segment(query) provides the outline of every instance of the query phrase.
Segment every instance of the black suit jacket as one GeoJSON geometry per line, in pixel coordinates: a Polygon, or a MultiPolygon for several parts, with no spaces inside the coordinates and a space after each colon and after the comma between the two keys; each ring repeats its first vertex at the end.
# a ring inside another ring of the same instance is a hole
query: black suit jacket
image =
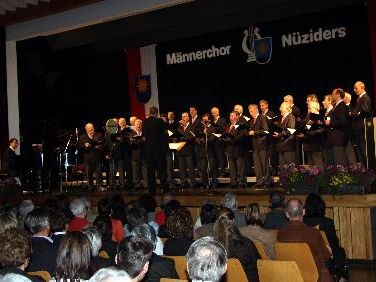
{"type": "Polygon", "coordinates": [[[246,126],[242,124],[238,123],[236,125],[237,128],[233,127],[231,131],[229,131],[231,124],[229,124],[226,128],[225,134],[223,140],[225,141],[226,147],[226,152],[229,158],[233,158],[246,157],[247,155],[247,142],[248,130],[246,126]]]}
{"type": "Polygon", "coordinates": [[[291,114],[296,118],[300,119],[301,115],[300,109],[294,104],[292,107],[292,111],[291,114]]]}
{"type": "Polygon", "coordinates": [[[367,93],[365,93],[365,94],[358,98],[356,105],[352,111],[351,114],[351,118],[352,122],[351,127],[353,135],[354,134],[364,134],[364,120],[365,118],[369,118],[372,116],[371,107],[371,100],[367,93]]]}
{"type": "Polygon", "coordinates": [[[181,141],[187,142],[186,143],[186,144],[178,153],[179,156],[193,156],[194,152],[195,133],[196,130],[194,126],[190,123],[189,123],[185,131],[184,132],[184,128],[182,125],[178,127],[177,132],[181,137],[181,141]]]}
{"type": "Polygon", "coordinates": [[[225,119],[221,117],[219,117],[216,122],[213,119],[212,124],[213,128],[214,126],[215,132],[216,133],[221,134],[225,131],[227,123],[225,119]]]}
{"type": "Polygon", "coordinates": [[[1,168],[8,176],[13,177],[18,176],[19,172],[19,157],[12,149],[8,147],[4,152],[2,158],[2,164],[1,168]]]}
{"type": "Polygon", "coordinates": [[[143,123],[143,132],[145,139],[144,149],[146,154],[165,154],[168,150],[168,143],[167,124],[161,119],[154,116],[149,116],[143,123]]]}
{"type": "Polygon", "coordinates": [[[205,131],[205,127],[202,123],[201,125],[196,127],[194,134],[196,135],[194,149],[195,147],[195,156],[198,158],[206,158],[207,154],[209,158],[214,158],[215,154],[215,149],[214,145],[216,141],[219,139],[212,134],[215,133],[215,129],[211,124],[206,130],[206,134],[205,131]]]}
{"type": "Polygon", "coordinates": [[[44,238],[38,237],[32,237],[31,241],[32,245],[32,253],[31,260],[28,271],[35,271],[44,270],[49,272],[52,277],[55,273],[55,265],[57,253],[57,250],[53,243],[44,238]]]}
{"type": "Polygon", "coordinates": [[[177,129],[180,125],[179,122],[174,120],[174,121],[170,123],[170,121],[168,121],[166,122],[167,126],[168,131],[169,130],[173,133],[175,133],[177,129]]]}
{"type": "Polygon", "coordinates": [[[104,147],[104,140],[102,134],[98,132],[95,132],[92,139],[86,133],[80,136],[79,140],[79,144],[78,147],[83,151],[84,155],[84,162],[91,161],[101,161],[102,151],[104,147]],[[93,146],[87,148],[85,147],[85,143],[89,143],[93,146]]]}
{"type": "Polygon", "coordinates": [[[283,131],[277,135],[276,139],[276,151],[285,152],[289,152],[294,151],[296,150],[295,141],[295,136],[289,133],[287,129],[288,128],[295,129],[295,117],[290,112],[285,118],[282,123],[282,117],[277,123],[277,127],[283,131]]]}
{"type": "Polygon", "coordinates": [[[157,255],[153,251],[151,261],[150,259],[149,269],[143,281],[146,282],[159,282],[161,278],[179,279],[179,277],[176,271],[175,267],[175,263],[172,259],[164,257],[157,255]]]}
{"type": "Polygon", "coordinates": [[[335,146],[346,146],[348,140],[347,136],[349,121],[349,115],[345,104],[342,100],[337,106],[333,108],[329,114],[330,120],[330,125],[326,129],[326,144],[329,148],[335,146]]]}
{"type": "Polygon", "coordinates": [[[143,134],[140,135],[142,136],[137,136],[137,134],[134,130],[130,138],[131,148],[132,148],[131,153],[131,159],[134,161],[141,161],[143,160],[144,146],[143,134]]]}
{"type": "Polygon", "coordinates": [[[194,127],[192,128],[197,128],[195,127],[200,126],[201,122],[200,123],[200,118],[197,114],[196,120],[195,118],[194,123],[192,117],[190,120],[190,124],[194,127]]]}
{"type": "Polygon", "coordinates": [[[249,129],[250,131],[254,131],[254,135],[252,137],[252,150],[255,151],[265,151],[269,149],[269,141],[267,133],[265,133],[265,131],[269,131],[269,129],[266,117],[260,114],[256,117],[256,121],[253,120],[255,119],[251,119],[249,123],[249,129]]]}

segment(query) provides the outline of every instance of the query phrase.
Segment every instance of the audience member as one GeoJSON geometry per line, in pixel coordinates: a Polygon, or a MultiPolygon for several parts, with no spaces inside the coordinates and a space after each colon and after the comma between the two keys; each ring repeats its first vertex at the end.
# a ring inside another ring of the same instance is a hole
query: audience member
{"type": "Polygon", "coordinates": [[[173,193],[169,191],[163,193],[160,206],[161,210],[156,213],[155,218],[156,224],[157,222],[160,226],[164,224],[165,224],[166,218],[164,211],[165,208],[167,203],[170,201],[175,199],[173,193]]]}
{"type": "Polygon", "coordinates": [[[338,237],[337,236],[333,220],[325,216],[326,205],[323,199],[317,194],[312,193],[307,196],[304,207],[305,209],[305,213],[303,221],[307,225],[313,227],[319,226],[319,229],[325,232],[327,238],[331,249],[333,254],[333,264],[330,264],[331,268],[330,270],[335,273],[338,279],[342,277],[347,280],[349,280],[348,265],[347,263],[345,250],[340,246],[338,237]]]}
{"type": "Polygon", "coordinates": [[[91,223],[93,223],[96,217],[97,217],[97,213],[94,212],[92,208],[92,201],[87,197],[84,196],[79,199],[85,204],[87,213],[86,219],[91,223]]]}
{"type": "Polygon", "coordinates": [[[112,218],[111,216],[112,212],[112,203],[111,199],[107,197],[102,199],[98,201],[98,215],[101,216],[107,216],[111,219],[112,233],[112,240],[116,242],[120,242],[125,237],[124,232],[124,228],[122,223],[120,220],[112,218]]]}
{"type": "Polygon", "coordinates": [[[24,200],[20,203],[18,211],[18,224],[20,229],[24,229],[24,224],[26,217],[34,208],[34,204],[32,200],[24,200]]]}
{"type": "Polygon", "coordinates": [[[227,256],[226,249],[217,241],[211,237],[203,237],[192,244],[188,251],[186,255],[187,263],[187,271],[192,282],[206,281],[207,282],[219,282],[227,269],[227,256]]]}
{"type": "Polygon", "coordinates": [[[271,259],[275,259],[275,253],[274,246],[276,239],[275,235],[269,230],[265,230],[262,226],[265,220],[265,215],[261,214],[259,206],[257,203],[251,203],[246,207],[245,214],[246,220],[248,225],[239,229],[240,233],[247,238],[253,241],[253,242],[258,241],[262,243],[266,252],[267,256],[271,259]]]}
{"type": "Polygon", "coordinates": [[[152,244],[153,250],[152,256],[149,265],[149,270],[145,277],[143,281],[146,282],[159,282],[161,278],[165,278],[178,279],[178,275],[175,269],[175,264],[173,260],[169,258],[163,257],[155,253],[155,250],[157,242],[157,237],[154,228],[147,224],[142,224],[135,227],[132,231],[131,235],[137,238],[141,237],[146,239],[152,244]]]}
{"type": "Polygon", "coordinates": [[[131,277],[131,281],[134,282],[142,281],[148,271],[149,267],[149,262],[152,256],[152,245],[147,239],[140,237],[129,236],[123,240],[119,244],[118,251],[116,257],[116,263],[119,268],[126,271],[129,275],[131,277]]]}
{"type": "Polygon", "coordinates": [[[89,282],[131,282],[131,279],[127,273],[127,272],[118,269],[114,267],[109,267],[107,268],[103,268],[99,270],[90,278],[89,282]]]}
{"type": "Polygon", "coordinates": [[[25,222],[26,226],[33,236],[31,240],[32,248],[33,252],[31,257],[31,261],[28,271],[36,271],[43,270],[48,271],[52,276],[55,272],[55,268],[56,254],[57,250],[54,245],[52,239],[48,237],[50,232],[50,224],[49,213],[44,209],[40,208],[36,208],[27,215],[25,222]]]}
{"type": "Polygon", "coordinates": [[[193,223],[191,215],[189,211],[185,207],[181,207],[171,213],[171,215],[167,219],[166,225],[168,238],[165,243],[164,250],[164,254],[170,256],[185,256],[190,246],[193,242],[193,223]]]}
{"type": "Polygon", "coordinates": [[[326,264],[330,259],[331,253],[325,244],[319,230],[308,226],[305,224],[303,222],[304,211],[302,202],[300,200],[292,198],[287,202],[286,209],[286,215],[289,220],[288,224],[280,229],[278,233],[277,240],[280,242],[304,242],[308,244],[312,253],[314,259],[319,273],[319,281],[333,281],[326,264]]]}
{"type": "Polygon", "coordinates": [[[265,222],[263,226],[263,228],[268,229],[279,229],[286,225],[288,221],[286,217],[285,210],[284,211],[285,205],[285,200],[283,192],[278,191],[274,191],[270,193],[269,197],[269,201],[271,209],[271,211],[266,214],[265,222]]]}
{"type": "Polygon", "coordinates": [[[70,210],[71,210],[74,217],[69,224],[68,229],[70,231],[82,231],[83,228],[91,224],[90,223],[86,218],[87,214],[87,208],[84,202],[80,199],[74,199],[70,204],[70,210]]]}
{"type": "Polygon", "coordinates": [[[63,238],[59,247],[57,256],[56,261],[56,282],[75,281],[86,281],[91,275],[89,267],[90,265],[91,245],[89,240],[86,235],[81,232],[76,231],[72,231],[67,233],[63,238]]]}
{"type": "Polygon", "coordinates": [[[237,258],[240,262],[249,281],[254,282],[259,280],[258,275],[257,264],[257,260],[261,258],[253,242],[247,238],[241,235],[235,223],[235,218],[234,214],[232,210],[228,208],[222,208],[218,213],[218,217],[214,225],[214,238],[224,245],[227,252],[229,258],[237,258]]]}
{"type": "Polygon", "coordinates": [[[50,221],[51,231],[50,229],[51,234],[51,238],[56,249],[58,249],[60,245],[63,236],[66,234],[70,220],[70,219],[67,214],[67,213],[62,210],[57,210],[59,211],[53,212],[51,214],[50,221]]]}
{"type": "MultiPolygon", "coordinates": [[[[2,242],[2,248],[0,254],[0,263],[1,267],[0,271],[0,275],[17,274],[21,276],[29,279],[32,281],[40,281],[35,278],[28,275],[25,271],[29,263],[31,255],[31,247],[30,236],[24,231],[13,228],[5,231],[0,234],[0,242],[2,242]]],[[[3,280],[6,281],[20,281],[18,280],[3,280]]]]}
{"type": "Polygon", "coordinates": [[[18,226],[18,222],[17,218],[15,214],[11,212],[4,212],[0,213],[0,233],[12,228],[16,228],[18,226]]]}
{"type": "Polygon", "coordinates": [[[97,227],[98,230],[101,235],[102,239],[102,247],[99,251],[105,251],[108,255],[112,263],[113,262],[114,262],[117,251],[118,243],[112,240],[112,226],[110,218],[107,216],[98,216],[95,220],[93,224],[93,226],[97,227]]]}
{"type": "Polygon", "coordinates": [[[222,201],[222,205],[224,208],[228,208],[232,210],[234,214],[235,218],[235,223],[238,228],[245,226],[246,226],[246,223],[244,215],[237,209],[238,205],[236,198],[236,195],[232,193],[226,193],[223,200],[222,201]]]}
{"type": "MultiPolygon", "coordinates": [[[[179,201],[175,200],[170,200],[165,204],[163,212],[164,212],[165,220],[166,221],[169,216],[175,211],[181,207],[181,205],[179,201]]],[[[161,237],[165,238],[168,237],[166,229],[166,223],[165,223],[159,227],[158,236],[161,237]]]]}
{"type": "Polygon", "coordinates": [[[213,236],[213,229],[214,223],[216,219],[215,210],[215,206],[212,204],[204,204],[201,208],[200,213],[200,217],[201,227],[195,229],[194,232],[194,239],[196,240],[202,237],[209,236],[213,236]]]}

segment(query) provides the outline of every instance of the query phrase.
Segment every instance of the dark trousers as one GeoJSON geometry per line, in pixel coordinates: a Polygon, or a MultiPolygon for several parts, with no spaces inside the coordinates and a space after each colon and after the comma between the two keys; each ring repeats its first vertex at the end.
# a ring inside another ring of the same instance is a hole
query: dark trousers
{"type": "Polygon", "coordinates": [[[359,134],[355,136],[355,146],[356,144],[355,150],[358,161],[359,162],[365,166],[367,165],[366,145],[365,136],[365,135],[363,134],[359,134]]]}
{"type": "Polygon", "coordinates": [[[161,187],[164,189],[168,189],[167,183],[167,179],[166,154],[164,153],[148,153],[145,155],[145,159],[147,170],[147,176],[149,189],[150,193],[154,195],[156,192],[156,171],[157,171],[159,179],[160,179],[161,187]]]}
{"type": "Polygon", "coordinates": [[[333,165],[344,165],[344,166],[348,165],[348,160],[346,155],[346,151],[344,146],[334,146],[330,148],[329,147],[329,151],[330,159],[333,160],[333,165]]]}
{"type": "Polygon", "coordinates": [[[189,184],[194,185],[195,181],[195,176],[194,165],[193,161],[192,156],[178,156],[179,168],[179,176],[181,185],[183,185],[187,183],[187,168],[188,170],[188,177],[191,183],[189,184]]]}
{"type": "Polygon", "coordinates": [[[279,155],[278,153],[279,158],[279,162],[280,166],[283,165],[293,163],[297,164],[296,161],[296,152],[294,151],[279,151],[279,155]]]}
{"type": "Polygon", "coordinates": [[[215,156],[217,160],[217,165],[219,169],[220,174],[223,175],[225,174],[225,169],[227,166],[227,161],[225,153],[225,147],[223,143],[224,142],[217,142],[216,144],[215,142],[214,148],[215,156]]]}
{"type": "Polygon", "coordinates": [[[116,173],[119,172],[119,185],[122,187],[124,187],[124,167],[122,163],[122,160],[115,159],[111,159],[110,161],[109,159],[109,170],[110,168],[109,175],[110,189],[115,189],[116,187],[116,173]]]}
{"type": "Polygon", "coordinates": [[[271,176],[270,178],[269,158],[269,152],[268,150],[264,150],[260,151],[256,150],[254,151],[253,152],[253,156],[255,171],[256,178],[256,182],[259,183],[267,181],[270,181],[271,176]]]}
{"type": "Polygon", "coordinates": [[[208,187],[209,185],[209,177],[211,177],[211,184],[217,185],[217,169],[218,169],[215,163],[215,159],[211,158],[207,159],[206,157],[199,157],[201,158],[197,158],[197,163],[199,172],[202,182],[203,187],[208,187]],[[208,161],[209,163],[209,168],[208,165],[208,161]]]}
{"type": "Polygon", "coordinates": [[[357,163],[357,159],[359,160],[360,160],[359,157],[357,158],[357,154],[356,150],[357,146],[356,145],[354,149],[355,140],[349,140],[347,143],[346,148],[345,148],[348,161],[349,164],[355,164],[357,163]]]}
{"type": "MultiPolygon", "coordinates": [[[[173,154],[172,152],[168,152],[166,155],[167,169],[167,180],[170,187],[171,188],[173,188],[175,185],[174,168],[174,163],[173,154]]],[[[176,153],[174,153],[174,157],[176,157],[176,153]]]]}
{"type": "Polygon", "coordinates": [[[230,180],[230,184],[233,185],[239,184],[242,185],[246,185],[246,180],[245,161],[245,157],[241,156],[243,157],[232,158],[234,157],[228,157],[229,164],[230,180]]]}
{"type": "Polygon", "coordinates": [[[132,160],[132,165],[133,179],[133,183],[135,187],[135,188],[139,188],[141,185],[141,179],[142,179],[144,183],[143,183],[146,188],[148,186],[147,179],[147,168],[145,162],[142,160],[132,160]]]}
{"type": "Polygon", "coordinates": [[[313,166],[315,166],[321,169],[324,169],[324,156],[322,151],[306,151],[308,160],[308,165],[313,166]]]}
{"type": "Polygon", "coordinates": [[[94,186],[94,181],[93,174],[95,174],[95,178],[97,187],[101,186],[102,185],[101,168],[101,162],[97,160],[85,160],[86,172],[88,183],[89,188],[93,188],[94,186]]]}

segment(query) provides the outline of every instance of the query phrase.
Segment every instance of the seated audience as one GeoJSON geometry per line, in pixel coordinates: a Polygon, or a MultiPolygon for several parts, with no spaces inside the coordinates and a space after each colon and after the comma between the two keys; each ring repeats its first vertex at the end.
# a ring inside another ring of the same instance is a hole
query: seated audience
{"type": "Polygon", "coordinates": [[[192,282],[204,281],[211,282],[219,282],[227,269],[227,256],[226,249],[217,241],[211,237],[203,237],[192,244],[188,251],[186,255],[187,263],[187,271],[192,282]]]}
{"type": "Polygon", "coordinates": [[[166,229],[166,223],[167,219],[173,212],[181,207],[181,203],[176,200],[169,200],[164,207],[164,210],[163,210],[165,218],[165,223],[161,225],[160,225],[158,233],[157,233],[159,237],[163,237],[164,238],[168,237],[166,229]]]}
{"type": "Polygon", "coordinates": [[[152,256],[152,245],[147,239],[140,237],[129,236],[123,240],[119,243],[118,251],[116,257],[116,263],[119,268],[126,271],[131,278],[131,281],[134,282],[142,281],[148,271],[149,267],[149,262],[152,256]]]}
{"type": "Polygon", "coordinates": [[[307,196],[304,207],[305,208],[304,223],[309,226],[314,227],[318,226],[320,230],[324,231],[328,240],[333,256],[333,260],[331,264],[330,263],[331,268],[330,270],[336,275],[338,279],[342,278],[346,280],[349,280],[348,264],[347,263],[345,250],[340,246],[338,237],[337,236],[333,220],[325,216],[326,205],[323,199],[317,194],[312,193],[307,196]]]}
{"type": "Polygon", "coordinates": [[[308,226],[305,224],[303,222],[304,211],[302,202],[300,200],[291,198],[287,203],[286,208],[286,215],[289,220],[288,224],[280,229],[278,233],[277,240],[280,242],[304,242],[308,244],[312,253],[314,259],[319,273],[319,281],[333,281],[326,264],[330,259],[331,253],[325,244],[319,230],[308,226]]]}
{"type": "Polygon", "coordinates": [[[288,221],[286,217],[285,210],[284,211],[285,205],[285,200],[283,192],[277,191],[272,191],[269,196],[269,200],[271,211],[266,214],[265,222],[263,226],[263,228],[268,229],[279,229],[286,225],[288,221]]]}
{"type": "Polygon", "coordinates": [[[87,214],[87,208],[85,203],[80,199],[74,199],[70,204],[70,209],[73,213],[74,217],[69,224],[68,229],[70,231],[82,231],[83,228],[91,224],[90,223],[86,218],[87,214]]]}
{"type": "Polygon", "coordinates": [[[224,208],[228,208],[232,210],[234,214],[235,218],[235,223],[238,228],[242,227],[246,225],[245,217],[243,213],[242,213],[237,209],[238,205],[236,198],[236,195],[231,193],[226,193],[223,200],[222,201],[222,205],[224,208]]]}
{"type": "Polygon", "coordinates": [[[142,280],[145,282],[159,282],[161,278],[165,278],[178,279],[178,275],[176,272],[174,260],[164,257],[158,255],[154,252],[157,242],[157,237],[154,228],[147,224],[142,224],[135,227],[132,231],[131,236],[137,237],[141,237],[146,239],[152,244],[153,250],[152,256],[149,265],[149,270],[144,279],[142,280]]]}
{"type": "Polygon", "coordinates": [[[107,268],[103,268],[99,270],[90,278],[89,282],[131,282],[131,279],[127,273],[127,272],[118,269],[114,267],[109,267],[107,268]]]}
{"type": "Polygon", "coordinates": [[[120,241],[125,238],[123,225],[121,221],[117,219],[115,219],[111,217],[112,213],[112,202],[110,198],[104,198],[98,201],[98,215],[101,216],[107,216],[111,219],[112,227],[112,240],[116,242],[120,242],[120,241]]]}
{"type": "Polygon", "coordinates": [[[86,219],[91,223],[93,223],[98,214],[97,213],[93,211],[92,206],[92,201],[87,197],[84,196],[79,199],[85,204],[87,213],[86,219]]]}
{"type": "Polygon", "coordinates": [[[86,235],[81,232],[75,231],[69,232],[63,237],[59,248],[56,260],[56,272],[55,281],[59,282],[72,281],[80,282],[81,281],[86,281],[92,274],[90,271],[90,265],[91,245],[89,240],[86,235]]]}
{"type": "Polygon", "coordinates": [[[258,275],[257,264],[257,260],[261,258],[253,242],[247,238],[241,235],[235,223],[235,218],[234,214],[232,210],[227,208],[222,208],[218,213],[218,217],[214,225],[214,238],[224,245],[227,252],[228,258],[235,258],[239,260],[242,266],[249,281],[254,282],[259,280],[258,275]]]}
{"type": "Polygon", "coordinates": [[[100,269],[103,268],[113,266],[115,263],[109,259],[104,259],[106,258],[99,257],[99,252],[102,246],[102,240],[100,232],[99,232],[97,227],[93,226],[88,226],[84,228],[83,232],[88,238],[90,242],[91,248],[91,253],[90,268],[92,273],[94,273],[100,269]]]}
{"type": "Polygon", "coordinates": [[[20,204],[18,210],[18,225],[20,229],[24,229],[24,224],[26,217],[34,208],[34,204],[32,200],[23,200],[20,204]]]}
{"type": "Polygon", "coordinates": [[[248,225],[239,229],[240,233],[247,238],[253,241],[253,242],[258,241],[262,243],[266,252],[267,256],[271,259],[275,259],[275,253],[274,246],[276,239],[274,234],[270,231],[266,230],[262,228],[263,222],[264,224],[265,217],[260,211],[259,205],[256,203],[252,203],[247,206],[245,211],[245,215],[246,219],[248,225]]]}
{"type": "Polygon", "coordinates": [[[165,208],[167,203],[170,201],[175,199],[175,198],[172,192],[168,191],[163,193],[161,202],[160,206],[161,210],[156,213],[155,216],[155,220],[157,224],[161,225],[165,224],[166,218],[164,211],[165,208]]]}
{"type": "Polygon", "coordinates": [[[102,241],[102,246],[100,250],[101,251],[105,251],[108,255],[111,261],[111,263],[114,263],[116,254],[117,252],[118,243],[112,240],[113,236],[112,235],[112,224],[110,218],[107,216],[98,216],[95,220],[93,224],[98,230],[101,235],[102,241]]]}
{"type": "Polygon", "coordinates": [[[194,239],[196,240],[202,237],[209,236],[213,236],[213,229],[214,223],[216,219],[215,210],[215,206],[212,204],[204,204],[201,208],[200,213],[200,217],[201,227],[196,228],[194,231],[194,239]]]}
{"type": "Polygon", "coordinates": [[[0,233],[12,228],[16,228],[18,226],[18,222],[17,217],[13,212],[6,211],[8,212],[1,212],[0,215],[0,233]]]}
{"type": "MultiPolygon", "coordinates": [[[[0,275],[13,274],[17,274],[29,279],[32,281],[40,281],[36,278],[28,275],[25,271],[29,263],[31,255],[31,247],[30,236],[24,231],[13,228],[5,231],[0,234],[0,242],[2,242],[2,247],[0,253],[0,263],[1,267],[0,271],[0,275]]],[[[18,281],[18,280],[12,280],[14,281],[18,281]]],[[[11,280],[7,280],[8,281],[13,281],[11,280]]]]}
{"type": "Polygon", "coordinates": [[[52,239],[48,237],[50,232],[50,226],[49,213],[44,209],[40,208],[36,208],[27,215],[26,219],[25,224],[28,229],[31,233],[33,235],[31,240],[32,248],[32,253],[30,265],[28,271],[37,271],[41,270],[48,271],[50,275],[54,275],[55,271],[55,267],[56,255],[57,250],[53,243],[52,239]]]}
{"type": "Polygon", "coordinates": [[[53,241],[54,246],[55,244],[55,246],[57,250],[59,246],[63,236],[65,235],[68,228],[68,225],[70,221],[70,219],[67,214],[67,213],[61,210],[54,212],[51,213],[50,221],[51,231],[50,229],[51,234],[51,238],[53,241]]]}
{"type": "Polygon", "coordinates": [[[181,207],[171,213],[171,215],[167,219],[166,225],[168,238],[165,243],[164,248],[164,254],[170,256],[185,256],[189,248],[193,242],[193,223],[191,215],[189,211],[185,207],[181,207]]]}

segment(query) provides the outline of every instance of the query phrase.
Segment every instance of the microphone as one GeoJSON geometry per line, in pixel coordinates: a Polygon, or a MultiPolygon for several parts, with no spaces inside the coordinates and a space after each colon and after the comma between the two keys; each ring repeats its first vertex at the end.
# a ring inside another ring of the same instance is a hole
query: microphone
{"type": "Polygon", "coordinates": [[[76,126],[75,132],[78,137],[78,128],[76,126]]]}

